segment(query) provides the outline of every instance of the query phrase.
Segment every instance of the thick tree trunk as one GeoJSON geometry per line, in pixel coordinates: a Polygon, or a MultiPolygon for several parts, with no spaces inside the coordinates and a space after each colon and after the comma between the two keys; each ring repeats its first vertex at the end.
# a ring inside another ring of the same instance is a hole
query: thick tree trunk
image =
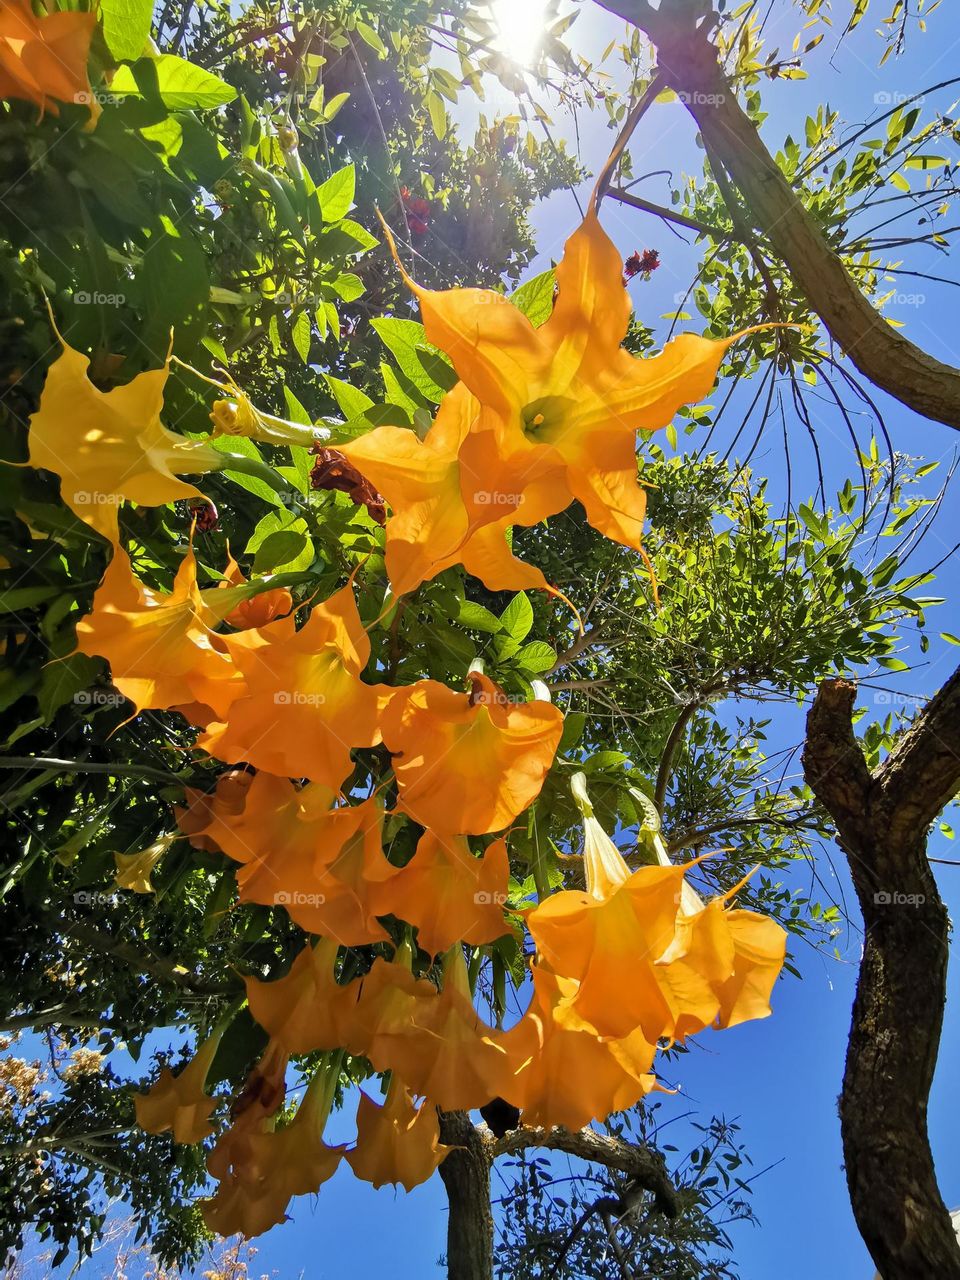
{"type": "Polygon", "coordinates": [[[923,416],[960,429],[960,371],[934,358],[889,325],[865,296],[777,165],[729,84],[703,24],[697,25],[697,18],[711,6],[687,0],[661,0],[660,9],[652,9],[647,0],[598,0],[601,6],[642,28],[657,48],[658,66],[669,86],[679,94],[696,123],[714,169],[727,172],[743,198],[745,214],[781,258],[834,339],[865,378],[923,416]]]}
{"type": "Polygon", "coordinates": [[[808,783],[834,820],[863,913],[865,942],[853,1013],[840,1108],[847,1181],[857,1225],[884,1280],[960,1280],[960,1247],[937,1185],[927,1128],[927,1102],[936,1064],[945,1002],[949,923],[926,857],[927,827],[960,786],[960,670],[918,718],[876,774],[870,774],[851,727],[855,687],[844,680],[824,681],[808,718],[804,763],[808,783]]]}
{"type": "Polygon", "coordinates": [[[447,1112],[440,1115],[440,1136],[442,1142],[455,1148],[440,1165],[440,1174],[446,1188],[449,1205],[447,1240],[447,1280],[493,1280],[493,1219],[490,1198],[490,1178],[491,1156],[481,1131],[474,1126],[465,1112],[447,1112]]]}

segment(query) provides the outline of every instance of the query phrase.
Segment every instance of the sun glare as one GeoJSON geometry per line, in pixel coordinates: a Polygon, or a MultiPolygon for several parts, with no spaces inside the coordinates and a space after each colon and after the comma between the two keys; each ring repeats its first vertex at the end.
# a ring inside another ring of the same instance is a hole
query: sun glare
{"type": "Polygon", "coordinates": [[[543,34],[546,0],[492,0],[491,7],[494,22],[497,28],[496,46],[505,54],[521,65],[528,66],[534,61],[543,34]]]}

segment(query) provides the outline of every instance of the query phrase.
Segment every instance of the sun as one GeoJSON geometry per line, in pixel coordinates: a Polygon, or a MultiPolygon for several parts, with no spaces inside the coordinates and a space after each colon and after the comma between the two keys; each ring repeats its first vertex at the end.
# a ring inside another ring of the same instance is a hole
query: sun
{"type": "Polygon", "coordinates": [[[495,42],[500,51],[521,65],[528,66],[534,61],[543,34],[546,0],[491,0],[490,6],[497,33],[495,42]]]}

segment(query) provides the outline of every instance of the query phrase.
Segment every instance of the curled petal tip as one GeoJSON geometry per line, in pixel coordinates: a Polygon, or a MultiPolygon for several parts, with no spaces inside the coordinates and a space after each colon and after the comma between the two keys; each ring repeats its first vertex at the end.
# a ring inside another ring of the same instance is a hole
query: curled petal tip
{"type": "Polygon", "coordinates": [[[422,290],[415,280],[409,275],[400,258],[395,238],[390,228],[378,207],[375,208],[376,215],[380,223],[389,247],[392,256],[399,270],[404,281],[411,290],[419,296],[422,290]]]}

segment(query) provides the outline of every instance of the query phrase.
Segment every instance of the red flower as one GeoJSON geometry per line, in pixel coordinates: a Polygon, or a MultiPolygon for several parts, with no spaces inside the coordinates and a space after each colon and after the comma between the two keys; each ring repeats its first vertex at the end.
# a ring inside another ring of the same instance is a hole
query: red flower
{"type": "Polygon", "coordinates": [[[427,233],[431,216],[431,203],[423,197],[413,197],[408,186],[401,186],[400,191],[400,201],[409,231],[414,236],[422,236],[427,233]]]}
{"type": "Polygon", "coordinates": [[[626,260],[624,266],[624,274],[626,281],[639,275],[648,280],[652,272],[660,266],[659,254],[657,250],[645,249],[642,254],[638,251],[634,251],[626,260]]]}
{"type": "Polygon", "coordinates": [[[214,504],[206,500],[193,501],[188,504],[188,510],[192,520],[195,520],[197,531],[203,533],[210,532],[217,529],[219,520],[218,510],[214,504]]]}

